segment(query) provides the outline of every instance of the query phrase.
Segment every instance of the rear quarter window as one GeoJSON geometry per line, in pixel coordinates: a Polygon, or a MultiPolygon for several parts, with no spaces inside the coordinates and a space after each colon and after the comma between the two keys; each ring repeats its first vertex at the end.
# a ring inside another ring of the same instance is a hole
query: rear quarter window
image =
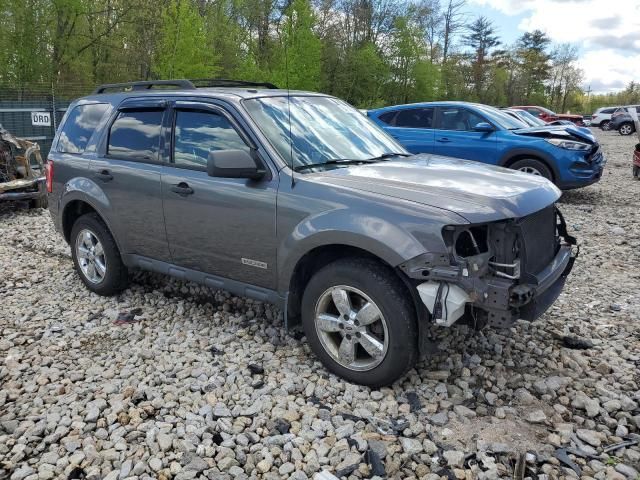
{"type": "Polygon", "coordinates": [[[392,126],[396,126],[394,120],[398,112],[396,111],[389,111],[391,112],[386,112],[382,114],[378,117],[381,121],[388,125],[392,126]]]}
{"type": "Polygon", "coordinates": [[[103,103],[79,105],[71,110],[62,128],[58,142],[57,148],[57,152],[78,154],[84,152],[89,141],[107,110],[110,105],[103,103]]]}

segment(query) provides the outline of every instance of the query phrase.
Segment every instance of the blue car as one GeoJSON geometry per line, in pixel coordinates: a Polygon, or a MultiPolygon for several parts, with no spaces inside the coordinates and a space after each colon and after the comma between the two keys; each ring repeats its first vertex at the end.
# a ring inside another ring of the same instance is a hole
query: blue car
{"type": "Polygon", "coordinates": [[[594,183],[600,180],[605,163],[605,159],[598,143],[593,135],[571,126],[549,126],[531,127],[494,107],[466,102],[431,102],[394,106],[368,111],[367,115],[413,153],[429,153],[472,160],[502,166],[547,178],[563,189],[580,188],[594,183]]]}

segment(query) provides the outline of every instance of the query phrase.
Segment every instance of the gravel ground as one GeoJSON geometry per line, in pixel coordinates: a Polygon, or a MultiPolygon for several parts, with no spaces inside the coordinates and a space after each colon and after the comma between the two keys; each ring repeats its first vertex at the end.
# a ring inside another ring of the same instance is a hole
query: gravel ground
{"type": "Polygon", "coordinates": [[[46,211],[29,211],[17,204],[0,206],[0,358],[0,479],[104,478],[109,480],[136,479],[312,478],[324,470],[338,477],[439,478],[565,478],[640,479],[640,445],[615,445],[640,436],[640,313],[640,183],[630,178],[633,138],[598,132],[609,162],[601,183],[563,196],[561,208],[580,241],[581,255],[562,295],[549,312],[536,323],[520,322],[509,330],[485,330],[477,334],[462,325],[437,331],[438,349],[395,387],[374,390],[346,383],[326,372],[297,334],[284,331],[281,312],[271,306],[152,274],[135,273],[131,287],[116,298],[104,298],[88,293],[73,270],[69,248],[55,231],[46,211]],[[119,312],[130,312],[135,321],[120,326],[114,323],[119,312]]]}

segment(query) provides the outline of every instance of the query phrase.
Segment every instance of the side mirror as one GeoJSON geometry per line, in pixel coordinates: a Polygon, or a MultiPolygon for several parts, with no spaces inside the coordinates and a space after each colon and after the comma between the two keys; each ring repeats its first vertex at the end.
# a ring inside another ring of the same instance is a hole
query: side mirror
{"type": "Polygon", "coordinates": [[[266,172],[264,168],[245,150],[220,150],[216,151],[210,151],[207,164],[207,174],[212,177],[229,178],[245,178],[255,180],[262,178],[266,172]]]}
{"type": "Polygon", "coordinates": [[[473,127],[473,130],[479,132],[492,132],[494,131],[494,127],[490,124],[486,122],[480,122],[473,127]]]}

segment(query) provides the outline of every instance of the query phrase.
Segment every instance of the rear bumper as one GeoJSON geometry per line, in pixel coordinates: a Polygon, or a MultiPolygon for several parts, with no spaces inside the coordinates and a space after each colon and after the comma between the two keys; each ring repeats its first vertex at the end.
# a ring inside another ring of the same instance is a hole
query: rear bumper
{"type": "Polygon", "coordinates": [[[26,184],[22,184],[17,188],[5,191],[0,191],[0,201],[7,201],[22,200],[42,198],[46,196],[46,181],[44,177],[41,177],[26,184]]]}

